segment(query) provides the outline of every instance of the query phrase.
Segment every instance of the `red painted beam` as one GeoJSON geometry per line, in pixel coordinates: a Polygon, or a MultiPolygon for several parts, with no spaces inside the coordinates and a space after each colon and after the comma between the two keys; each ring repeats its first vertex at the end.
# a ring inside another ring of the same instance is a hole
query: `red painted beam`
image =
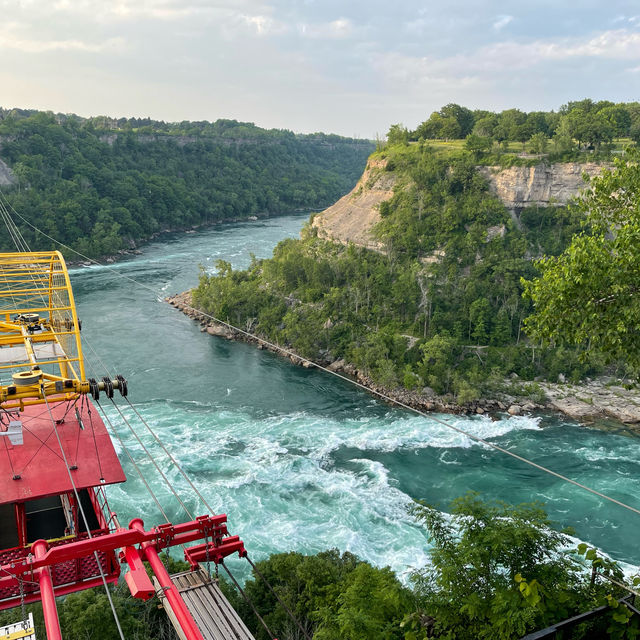
{"type": "Polygon", "coordinates": [[[204,516],[193,521],[176,525],[163,525],[148,531],[136,529],[121,529],[114,532],[49,548],[41,557],[27,557],[21,562],[16,561],[0,567],[0,573],[5,577],[0,577],[0,589],[13,576],[70,560],[77,559],[91,555],[96,551],[108,551],[135,545],[152,542],[155,549],[159,551],[170,546],[181,545],[208,537],[215,539],[222,538],[228,533],[226,525],[226,514],[214,516],[204,516]]]}
{"type": "MultiPolygon", "coordinates": [[[[103,587],[103,582],[101,577],[97,577],[82,581],[59,586],[54,586],[54,591],[56,598],[80,591],[95,587],[103,587]]],[[[0,610],[4,610],[20,606],[22,601],[21,596],[16,596],[9,599],[0,600],[0,610]]],[[[24,593],[24,604],[30,604],[36,602],[40,602],[41,598],[39,590],[36,593],[24,593]]],[[[108,584],[118,584],[118,575],[112,574],[105,576],[108,584]]],[[[17,579],[14,584],[18,586],[17,579]]]]}
{"type": "Polygon", "coordinates": [[[155,594],[155,590],[148,576],[139,552],[135,547],[125,547],[123,555],[125,560],[129,566],[130,570],[125,576],[125,580],[133,597],[141,599],[145,601],[149,599],[155,594]]]}
{"type": "Polygon", "coordinates": [[[236,536],[232,536],[224,539],[221,543],[210,542],[198,545],[185,549],[184,554],[185,558],[194,569],[199,563],[210,561],[219,564],[224,558],[233,553],[238,552],[241,558],[247,555],[243,542],[236,536]]]}
{"type": "MultiPolygon", "coordinates": [[[[159,557],[156,549],[153,544],[149,542],[142,543],[142,552],[144,556],[148,561],[159,583],[162,588],[177,621],[187,640],[204,640],[204,639],[198,627],[190,613],[179,592],[171,580],[171,578],[159,557]]],[[[143,522],[141,519],[135,519],[131,521],[129,526],[140,531],[144,531],[143,522]]]]}
{"type": "MultiPolygon", "coordinates": [[[[55,599],[52,579],[49,567],[41,567],[36,572],[39,581],[44,620],[46,629],[47,640],[62,640],[60,626],[55,599]]],[[[47,543],[43,540],[38,540],[31,546],[36,558],[42,557],[46,553],[47,543]]]]}

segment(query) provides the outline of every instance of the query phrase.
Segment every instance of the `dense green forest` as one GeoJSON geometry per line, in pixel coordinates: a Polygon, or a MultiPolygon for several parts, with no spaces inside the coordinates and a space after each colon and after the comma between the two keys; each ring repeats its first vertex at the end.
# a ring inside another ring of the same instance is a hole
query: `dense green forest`
{"type": "MultiPolygon", "coordinates": [[[[129,248],[163,230],[181,229],[223,221],[327,206],[351,188],[360,175],[373,143],[323,134],[299,135],[283,130],[264,130],[252,124],[229,121],[166,124],[145,119],[82,118],[42,112],[0,110],[0,158],[11,167],[18,182],[10,189],[5,188],[8,201],[21,216],[53,238],[88,256],[110,255],[129,248]]],[[[52,242],[16,218],[24,237],[33,249],[51,248],[52,242]]],[[[2,237],[0,249],[11,249],[9,238],[2,237]]]]}
{"type": "MultiPolygon", "coordinates": [[[[252,607],[228,582],[221,581],[222,590],[258,640],[299,640],[303,637],[297,624],[314,640],[421,640],[432,637],[453,640],[510,640],[598,606],[606,607],[603,615],[574,629],[571,638],[635,638],[638,633],[638,617],[617,600],[627,592],[596,576],[601,573],[621,583],[626,581],[619,567],[583,544],[576,549],[568,535],[553,530],[544,511],[536,503],[511,506],[501,503],[486,503],[473,493],[455,501],[450,508],[451,518],[426,505],[415,504],[414,515],[426,527],[432,547],[432,564],[414,572],[404,584],[389,568],[377,568],[351,554],[331,550],[308,556],[293,552],[276,554],[256,565],[296,619],[295,623],[255,571],[244,586],[244,592],[274,635],[269,635],[254,614],[252,607]]],[[[61,598],[58,606],[63,636],[68,640],[119,640],[104,590],[94,589],[61,598]]],[[[112,594],[125,637],[129,640],[174,640],[176,636],[155,598],[145,603],[130,597],[125,583],[119,584],[112,594]]],[[[0,625],[20,620],[20,609],[0,613],[0,625]]],[[[40,605],[32,607],[39,638],[44,632],[40,605]]],[[[188,569],[187,565],[165,557],[170,573],[188,569]]]]}

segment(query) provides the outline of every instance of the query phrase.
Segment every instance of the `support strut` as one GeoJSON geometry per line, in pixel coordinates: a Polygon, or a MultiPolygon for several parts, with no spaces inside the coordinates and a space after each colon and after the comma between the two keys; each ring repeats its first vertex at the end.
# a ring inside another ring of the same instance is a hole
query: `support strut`
{"type": "MultiPolygon", "coordinates": [[[[191,614],[163,564],[152,542],[146,542],[141,545],[142,552],[145,558],[149,563],[170,605],[177,620],[187,639],[188,640],[205,640],[191,614]]],[[[129,528],[144,532],[143,521],[139,518],[135,518],[130,522],[129,528]]]]}
{"type": "MultiPolygon", "coordinates": [[[[36,570],[36,574],[39,581],[42,605],[47,637],[47,640],[62,640],[62,637],[53,588],[53,583],[50,569],[47,565],[36,570]]],[[[32,546],[32,550],[36,558],[40,558],[46,554],[47,548],[47,543],[43,540],[38,540],[32,546]]]]}

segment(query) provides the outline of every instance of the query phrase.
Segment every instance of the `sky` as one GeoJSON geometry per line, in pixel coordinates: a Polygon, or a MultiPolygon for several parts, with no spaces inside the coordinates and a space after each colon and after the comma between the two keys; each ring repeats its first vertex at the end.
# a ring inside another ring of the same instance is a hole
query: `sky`
{"type": "Polygon", "coordinates": [[[299,132],[323,131],[364,138],[382,137],[395,122],[413,128],[446,103],[455,102],[471,108],[495,110],[517,107],[525,111],[556,109],[568,101],[584,98],[630,101],[640,99],[640,2],[636,0],[508,0],[421,0],[145,0],[0,0],[0,105],[91,116],[146,117],[167,121],[232,119],[299,132]]]}

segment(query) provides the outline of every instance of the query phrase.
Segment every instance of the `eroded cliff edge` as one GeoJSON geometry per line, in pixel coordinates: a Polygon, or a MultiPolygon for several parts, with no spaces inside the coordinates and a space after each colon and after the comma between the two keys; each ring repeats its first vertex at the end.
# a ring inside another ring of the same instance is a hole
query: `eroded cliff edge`
{"type": "MultiPolygon", "coordinates": [[[[494,167],[479,167],[479,172],[487,178],[490,188],[510,210],[516,210],[532,206],[546,207],[556,205],[565,205],[585,188],[584,174],[594,178],[610,165],[591,163],[542,164],[532,166],[516,166],[508,168],[494,167]]],[[[342,243],[352,243],[374,249],[381,249],[382,245],[374,237],[373,228],[380,220],[379,206],[382,202],[390,199],[398,182],[397,173],[387,170],[387,159],[371,158],[362,176],[352,191],[324,211],[315,215],[312,222],[320,237],[342,243]]]]}
{"type": "Polygon", "coordinates": [[[494,167],[480,167],[478,171],[489,180],[490,188],[510,210],[533,206],[565,205],[585,187],[584,174],[593,177],[601,173],[605,165],[593,163],[562,163],[560,164],[540,164],[529,167],[516,166],[508,168],[494,167]]]}

